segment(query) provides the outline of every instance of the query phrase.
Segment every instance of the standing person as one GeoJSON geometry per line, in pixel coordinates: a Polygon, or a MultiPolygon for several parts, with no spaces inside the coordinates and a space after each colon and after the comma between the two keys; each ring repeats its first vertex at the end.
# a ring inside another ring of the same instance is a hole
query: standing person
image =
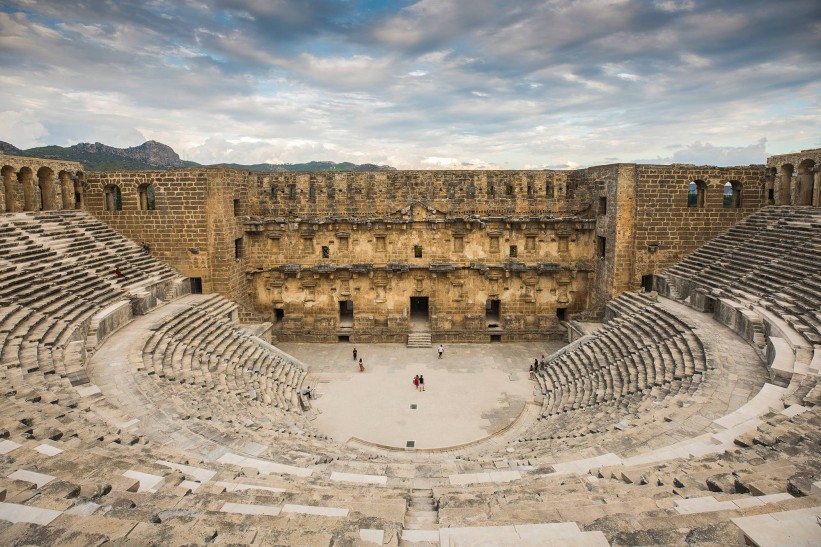
{"type": "Polygon", "coordinates": [[[419,385],[420,391],[425,391],[425,388],[423,375],[420,374],[419,377],[419,385]]]}
{"type": "Polygon", "coordinates": [[[437,350],[438,354],[438,359],[442,359],[444,351],[444,348],[442,344],[440,344],[437,350]]]}
{"type": "Polygon", "coordinates": [[[360,358],[358,364],[359,364],[359,368],[360,372],[364,372],[365,370],[365,368],[363,364],[362,358],[360,358]]]}
{"type": "Polygon", "coordinates": [[[546,364],[545,357],[546,356],[542,355],[540,360],[539,365],[541,369],[546,369],[546,364]]]}
{"type": "Polygon", "coordinates": [[[357,357],[357,350],[354,346],[353,351],[353,360],[356,361],[357,357]]]}
{"type": "Polygon", "coordinates": [[[538,365],[538,361],[537,359],[535,363],[530,365],[530,378],[532,379],[536,379],[536,373],[538,365]]]}
{"type": "Polygon", "coordinates": [[[124,277],[119,267],[120,266],[116,266],[114,272],[116,278],[121,279],[124,277]]]}
{"type": "Polygon", "coordinates": [[[416,375],[413,380],[413,383],[417,392],[419,389],[419,375],[416,375]]]}

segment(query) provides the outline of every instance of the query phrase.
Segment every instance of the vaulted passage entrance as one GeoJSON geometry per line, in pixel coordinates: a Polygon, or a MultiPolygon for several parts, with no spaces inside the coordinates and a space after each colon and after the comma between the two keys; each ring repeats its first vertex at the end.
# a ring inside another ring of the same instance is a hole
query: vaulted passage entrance
{"type": "Polygon", "coordinates": [[[429,310],[429,297],[410,297],[410,312],[411,330],[425,330],[428,328],[429,310]]]}
{"type": "Polygon", "coordinates": [[[354,308],[352,300],[339,301],[339,324],[340,328],[353,327],[354,321],[354,308]]]}

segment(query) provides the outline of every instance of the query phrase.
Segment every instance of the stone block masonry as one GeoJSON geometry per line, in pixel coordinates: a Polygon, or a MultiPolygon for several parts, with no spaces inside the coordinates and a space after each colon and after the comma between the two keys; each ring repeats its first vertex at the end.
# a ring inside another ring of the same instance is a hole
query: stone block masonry
{"type": "Polygon", "coordinates": [[[616,164],[569,171],[426,171],[261,173],[225,168],[198,168],[136,173],[94,173],[88,175],[86,209],[136,241],[149,243],[151,252],[200,284],[204,292],[218,292],[240,303],[241,319],[274,322],[273,335],[280,340],[404,341],[409,331],[429,331],[434,341],[536,340],[561,336],[565,319],[601,315],[606,300],[641,286],[643,276],[654,274],[765,204],[766,171],[763,166],[732,168],[616,164]],[[690,207],[690,184],[697,181],[704,190],[697,207],[690,207]],[[738,199],[725,208],[725,185],[731,181],[738,199]]]}

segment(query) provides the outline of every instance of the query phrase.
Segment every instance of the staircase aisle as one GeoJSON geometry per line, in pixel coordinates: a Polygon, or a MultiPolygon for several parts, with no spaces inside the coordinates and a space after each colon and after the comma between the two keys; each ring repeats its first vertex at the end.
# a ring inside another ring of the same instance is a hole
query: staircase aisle
{"type": "Polygon", "coordinates": [[[399,546],[424,546],[439,545],[438,507],[431,489],[412,489],[410,500],[404,519],[404,528],[401,534],[399,546]]]}

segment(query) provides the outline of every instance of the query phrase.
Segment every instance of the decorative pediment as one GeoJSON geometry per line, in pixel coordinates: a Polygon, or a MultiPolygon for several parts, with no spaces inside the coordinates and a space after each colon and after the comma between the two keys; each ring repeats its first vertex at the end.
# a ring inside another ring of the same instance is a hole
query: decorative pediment
{"type": "Polygon", "coordinates": [[[436,208],[420,200],[418,200],[395,212],[390,216],[394,217],[398,217],[409,220],[414,220],[419,221],[429,219],[443,219],[447,216],[445,212],[437,210],[436,208]]]}

